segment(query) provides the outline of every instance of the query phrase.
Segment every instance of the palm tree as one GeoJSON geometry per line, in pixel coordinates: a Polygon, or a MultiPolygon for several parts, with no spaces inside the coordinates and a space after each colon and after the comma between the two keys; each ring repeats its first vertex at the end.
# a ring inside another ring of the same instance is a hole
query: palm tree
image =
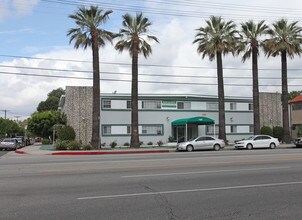
{"type": "Polygon", "coordinates": [[[203,60],[207,55],[212,62],[216,57],[217,63],[217,70],[218,90],[219,112],[219,138],[225,140],[226,140],[225,121],[225,111],[224,94],[223,71],[222,56],[230,52],[234,55],[234,54],[237,49],[237,45],[239,38],[235,23],[232,21],[224,21],[221,17],[211,16],[210,20],[206,20],[206,26],[196,29],[197,33],[193,42],[198,44],[197,52],[202,55],[203,60]]]}
{"type": "Polygon", "coordinates": [[[108,20],[109,16],[112,12],[111,10],[106,11],[96,6],[90,6],[90,8],[80,7],[78,9],[73,15],[69,15],[69,18],[73,19],[78,28],[73,28],[68,31],[67,36],[70,36],[70,43],[75,40],[74,47],[77,49],[82,46],[85,50],[88,46],[92,46],[93,70],[93,99],[92,122],[92,135],[91,144],[92,146],[100,148],[100,86],[99,53],[99,47],[104,47],[106,41],[112,42],[112,38],[114,37],[114,34],[105,30],[99,28],[108,20]]]}
{"type": "Polygon", "coordinates": [[[242,39],[237,53],[243,52],[242,62],[244,62],[252,56],[252,65],[253,87],[253,98],[254,130],[254,134],[260,134],[260,119],[259,100],[258,67],[258,63],[259,49],[262,45],[262,41],[261,41],[260,37],[265,34],[269,27],[263,23],[266,22],[263,20],[256,24],[251,20],[241,24],[241,33],[242,39]]]}
{"type": "Polygon", "coordinates": [[[281,57],[282,93],[282,98],[283,128],[284,132],[283,135],[283,139],[286,143],[290,143],[289,121],[288,106],[288,93],[287,70],[287,57],[294,58],[294,55],[299,55],[300,57],[302,50],[301,48],[302,38],[301,34],[302,28],[296,24],[299,22],[297,21],[290,23],[284,19],[279,20],[273,23],[273,27],[268,30],[267,33],[270,37],[269,39],[265,40],[264,45],[265,52],[268,57],[272,56],[275,57],[280,55],[281,57]]]}
{"type": "Polygon", "coordinates": [[[120,52],[128,50],[132,59],[132,77],[131,100],[131,142],[130,146],[134,148],[139,148],[139,143],[138,120],[138,55],[142,53],[146,59],[152,52],[151,45],[147,42],[152,40],[159,43],[158,39],[154,36],[148,34],[149,28],[152,24],[148,19],[149,18],[144,17],[142,13],[139,13],[134,17],[127,13],[123,17],[122,27],[119,33],[120,41],[116,42],[115,48],[120,52]]]}

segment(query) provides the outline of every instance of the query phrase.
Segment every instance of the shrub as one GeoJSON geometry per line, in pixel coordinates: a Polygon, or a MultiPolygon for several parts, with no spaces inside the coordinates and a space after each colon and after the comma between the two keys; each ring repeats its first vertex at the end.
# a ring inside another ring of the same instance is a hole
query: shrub
{"type": "Polygon", "coordinates": [[[110,143],[111,148],[115,148],[117,146],[117,142],[115,141],[114,141],[110,143]]]}
{"type": "Polygon", "coordinates": [[[75,140],[76,134],[74,130],[71,126],[64,126],[57,129],[57,136],[59,140],[68,140],[72,141],[75,140]]]}
{"type": "Polygon", "coordinates": [[[275,127],[273,127],[273,135],[276,139],[277,137],[279,141],[282,141],[283,137],[283,127],[277,126],[275,127]]]}
{"type": "Polygon", "coordinates": [[[70,141],[63,141],[59,140],[54,144],[56,145],[54,145],[56,150],[67,150],[67,149],[69,142],[70,141]]]}
{"type": "Polygon", "coordinates": [[[260,133],[264,135],[268,135],[272,136],[273,134],[272,129],[271,128],[267,126],[263,126],[260,131],[260,133]]]}
{"type": "Polygon", "coordinates": [[[125,142],[123,146],[130,146],[129,142],[125,142]]]}
{"type": "Polygon", "coordinates": [[[174,142],[175,140],[173,136],[169,136],[168,141],[170,142],[174,142]]]}
{"type": "Polygon", "coordinates": [[[42,142],[43,145],[48,145],[52,142],[48,139],[43,139],[42,142]]]}
{"type": "Polygon", "coordinates": [[[140,146],[144,144],[143,140],[142,142],[141,140],[139,143],[140,146]]]}
{"type": "Polygon", "coordinates": [[[81,150],[82,146],[82,144],[77,141],[69,141],[68,146],[67,144],[67,149],[70,150],[81,150]]]}
{"type": "Polygon", "coordinates": [[[163,144],[163,142],[161,140],[157,142],[158,146],[162,146],[163,144]]]}
{"type": "Polygon", "coordinates": [[[93,149],[91,145],[85,145],[81,148],[83,148],[83,150],[92,150],[93,149]]]}
{"type": "Polygon", "coordinates": [[[153,141],[152,143],[151,141],[146,144],[148,145],[153,145],[153,141]]]}

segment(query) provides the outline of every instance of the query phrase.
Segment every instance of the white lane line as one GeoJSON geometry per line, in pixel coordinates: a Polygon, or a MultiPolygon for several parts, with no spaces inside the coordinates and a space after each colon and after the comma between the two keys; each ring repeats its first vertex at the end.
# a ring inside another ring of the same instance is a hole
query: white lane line
{"type": "Polygon", "coordinates": [[[240,169],[219,170],[204,171],[192,172],[188,172],[170,173],[150,174],[133,175],[123,176],[121,177],[124,178],[130,178],[147,177],[165,176],[182,175],[198,174],[215,173],[232,172],[250,171],[270,170],[279,169],[289,169],[290,167],[286,166],[288,167],[274,167],[258,168],[240,169]]]}
{"type": "Polygon", "coordinates": [[[152,192],[142,193],[124,194],[110,195],[100,196],[86,197],[76,198],[79,200],[87,200],[98,199],[115,198],[130,197],[145,196],[152,195],[165,194],[184,193],[198,192],[211,191],[223,190],[240,189],[254,188],[265,187],[288,186],[286,185],[297,185],[302,184],[302,180],[298,182],[290,182],[274,183],[262,184],[250,185],[234,186],[226,187],[208,188],[198,189],[180,190],[170,191],[152,192]]]}

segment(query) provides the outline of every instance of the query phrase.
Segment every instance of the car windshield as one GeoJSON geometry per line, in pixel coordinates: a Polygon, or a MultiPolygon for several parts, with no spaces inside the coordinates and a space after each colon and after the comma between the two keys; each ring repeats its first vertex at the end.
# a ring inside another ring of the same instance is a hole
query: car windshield
{"type": "Polygon", "coordinates": [[[245,139],[246,140],[251,140],[255,137],[253,136],[251,136],[245,139]]]}
{"type": "Polygon", "coordinates": [[[13,144],[14,140],[12,139],[4,139],[3,142],[12,142],[13,144]]]}

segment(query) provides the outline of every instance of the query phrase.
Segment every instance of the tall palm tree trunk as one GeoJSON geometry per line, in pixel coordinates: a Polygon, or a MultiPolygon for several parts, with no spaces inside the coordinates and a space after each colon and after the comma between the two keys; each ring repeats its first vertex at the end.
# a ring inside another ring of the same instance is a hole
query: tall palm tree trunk
{"type": "Polygon", "coordinates": [[[95,147],[100,148],[100,90],[99,59],[99,52],[98,37],[99,39],[98,33],[96,30],[92,30],[92,48],[93,68],[93,102],[92,123],[92,134],[91,145],[95,147]]]}
{"type": "Polygon", "coordinates": [[[282,51],[281,54],[281,60],[282,78],[282,101],[283,119],[283,132],[284,130],[283,137],[283,141],[286,143],[290,143],[290,138],[289,125],[289,121],[288,102],[288,91],[287,72],[287,55],[286,51],[282,51]]]}
{"type": "Polygon", "coordinates": [[[253,117],[254,125],[254,135],[256,135],[260,134],[260,119],[259,100],[259,85],[258,80],[259,82],[258,75],[258,56],[257,58],[258,53],[258,49],[255,47],[253,47],[252,52],[252,66],[253,84],[253,113],[254,119],[253,117]]]}
{"type": "MultiPolygon", "coordinates": [[[[138,121],[138,51],[136,47],[133,52],[132,59],[132,85],[131,92],[132,90],[131,101],[131,109],[132,107],[131,114],[131,142],[130,147],[133,148],[139,148],[139,140],[138,121]]],[[[137,44],[138,46],[138,41],[137,44]]]]}
{"type": "Polygon", "coordinates": [[[222,56],[221,52],[216,52],[217,62],[217,72],[218,88],[218,92],[219,110],[219,138],[224,140],[226,141],[225,121],[225,111],[224,92],[223,71],[222,62],[222,56]]]}

